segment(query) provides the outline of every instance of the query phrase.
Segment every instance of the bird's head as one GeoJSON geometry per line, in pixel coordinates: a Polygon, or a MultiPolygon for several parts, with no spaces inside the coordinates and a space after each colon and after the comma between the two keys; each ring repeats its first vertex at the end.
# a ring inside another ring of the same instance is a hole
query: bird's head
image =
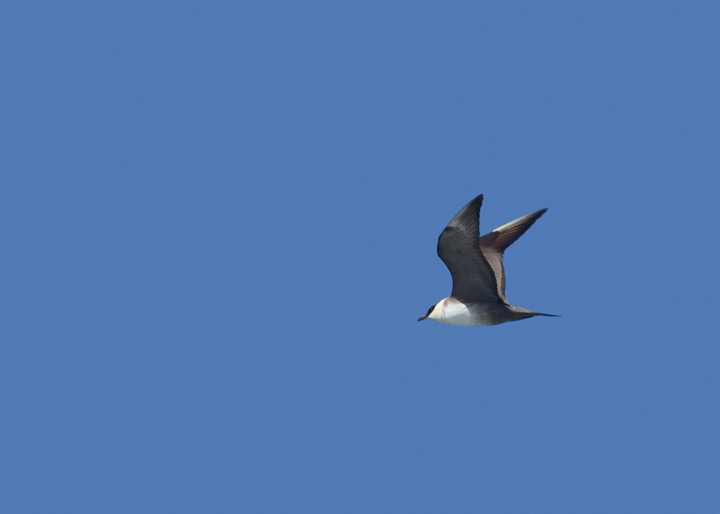
{"type": "Polygon", "coordinates": [[[441,309],[439,307],[442,302],[438,302],[438,303],[434,305],[428,310],[426,314],[420,317],[417,321],[421,321],[427,319],[431,319],[436,321],[440,317],[440,313],[441,309]]]}

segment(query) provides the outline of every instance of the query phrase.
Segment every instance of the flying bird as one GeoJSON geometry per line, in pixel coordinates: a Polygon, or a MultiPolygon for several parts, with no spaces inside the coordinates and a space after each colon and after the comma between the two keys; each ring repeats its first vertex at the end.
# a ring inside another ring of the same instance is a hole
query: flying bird
{"type": "Polygon", "coordinates": [[[558,316],[550,314],[538,313],[510,305],[505,296],[505,273],[503,263],[504,251],[534,224],[548,209],[543,209],[514,220],[481,237],[479,233],[479,213],[483,200],[483,195],[479,195],[465,206],[451,221],[439,236],[437,248],[438,255],[450,271],[453,284],[451,296],[433,305],[418,321],[429,319],[444,324],[462,326],[487,326],[539,316],[558,316]]]}

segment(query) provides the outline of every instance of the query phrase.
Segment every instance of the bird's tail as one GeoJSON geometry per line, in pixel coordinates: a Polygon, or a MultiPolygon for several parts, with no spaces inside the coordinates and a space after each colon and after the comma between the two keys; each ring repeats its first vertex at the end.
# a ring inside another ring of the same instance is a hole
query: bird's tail
{"type": "Polygon", "coordinates": [[[508,304],[507,307],[512,311],[521,315],[523,320],[524,319],[536,316],[557,317],[562,317],[558,315],[543,313],[534,312],[529,310],[518,307],[513,306],[508,304]]]}

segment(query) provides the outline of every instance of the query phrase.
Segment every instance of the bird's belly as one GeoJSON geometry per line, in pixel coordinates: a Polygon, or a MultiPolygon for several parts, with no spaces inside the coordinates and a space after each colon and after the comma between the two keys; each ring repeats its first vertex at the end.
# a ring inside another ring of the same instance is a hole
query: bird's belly
{"type": "Polygon", "coordinates": [[[468,308],[468,306],[459,302],[454,302],[444,307],[442,317],[438,321],[444,324],[459,326],[486,326],[496,324],[489,315],[490,314],[482,309],[474,308],[468,308]]]}

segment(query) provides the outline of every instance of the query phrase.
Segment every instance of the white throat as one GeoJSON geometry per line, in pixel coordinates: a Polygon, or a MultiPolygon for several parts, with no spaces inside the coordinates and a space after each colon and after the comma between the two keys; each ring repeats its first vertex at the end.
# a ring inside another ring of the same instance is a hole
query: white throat
{"type": "Polygon", "coordinates": [[[454,299],[449,298],[445,298],[436,305],[429,317],[432,320],[442,324],[461,326],[473,326],[486,325],[478,318],[477,313],[473,314],[466,305],[454,299]]]}

